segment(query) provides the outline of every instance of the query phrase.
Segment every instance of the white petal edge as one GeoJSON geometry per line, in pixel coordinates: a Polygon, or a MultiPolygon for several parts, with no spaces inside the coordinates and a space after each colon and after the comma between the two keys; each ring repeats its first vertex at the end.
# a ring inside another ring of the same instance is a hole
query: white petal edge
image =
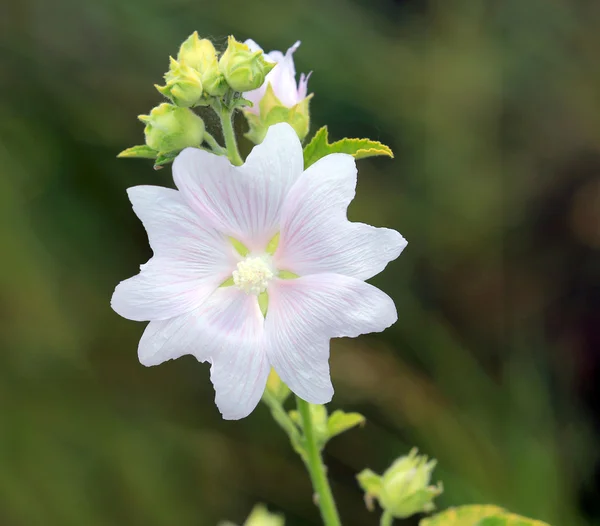
{"type": "Polygon", "coordinates": [[[187,313],[195,309],[227,279],[231,272],[226,269],[218,273],[205,276],[199,275],[194,265],[187,262],[161,257],[154,257],[142,266],[139,274],[121,282],[116,287],[111,300],[111,307],[120,315],[125,318],[136,321],[165,320],[187,313]]]}
{"type": "Polygon", "coordinates": [[[241,241],[251,250],[262,251],[278,230],[282,204],[290,189],[303,170],[303,156],[301,143],[292,127],[285,122],[270,127],[263,142],[252,150],[244,165],[235,168],[224,158],[199,149],[189,148],[182,151],[173,163],[174,180],[187,202],[199,216],[218,230],[241,241]]]}
{"type": "Polygon", "coordinates": [[[290,280],[276,280],[269,289],[269,306],[265,322],[265,334],[269,361],[281,378],[294,393],[310,403],[322,404],[330,401],[333,393],[329,370],[329,340],[333,337],[355,337],[361,334],[383,331],[397,320],[396,308],[391,298],[380,290],[358,279],[336,274],[318,274],[290,280]]]}
{"type": "Polygon", "coordinates": [[[307,169],[290,191],[282,209],[280,241],[275,257],[277,267],[302,275],[330,272],[342,274],[365,280],[381,272],[389,262],[397,258],[407,244],[405,239],[395,230],[375,227],[361,223],[350,223],[346,217],[346,210],[355,193],[357,171],[354,158],[344,154],[333,154],[325,157],[307,169]]]}
{"type": "Polygon", "coordinates": [[[156,186],[138,186],[129,188],[127,192],[134,211],[142,222],[147,232],[150,245],[155,255],[188,262],[199,276],[206,276],[228,270],[233,270],[240,259],[229,241],[209,223],[205,223],[185,201],[180,191],[156,186]]]}
{"type": "Polygon", "coordinates": [[[224,419],[240,419],[251,413],[258,403],[264,391],[270,369],[264,349],[263,330],[263,318],[255,296],[248,296],[233,287],[219,289],[197,309],[183,316],[170,320],[150,323],[140,341],[138,353],[141,364],[148,366],[157,365],[169,359],[174,359],[186,354],[192,354],[200,361],[211,362],[211,378],[216,392],[215,401],[224,419]]]}

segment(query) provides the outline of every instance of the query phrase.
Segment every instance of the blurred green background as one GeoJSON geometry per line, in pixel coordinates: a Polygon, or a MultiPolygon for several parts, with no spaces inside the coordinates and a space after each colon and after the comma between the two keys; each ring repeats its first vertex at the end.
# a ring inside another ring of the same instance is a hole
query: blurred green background
{"type": "Polygon", "coordinates": [[[285,513],[291,526],[319,524],[305,470],[263,405],[242,422],[222,422],[215,407],[207,366],[187,357],[148,370],[138,363],[136,349],[144,325],[119,318],[108,306],[115,284],[134,274],[151,253],[144,230],[130,208],[124,189],[137,184],[172,185],[170,167],[155,173],[149,161],[116,160],[118,151],[142,141],[142,125],[135,118],[162,100],[154,89],[180,44],[194,30],[223,46],[228,34],[257,40],[266,50],[282,49],[302,39],[296,58],[297,72],[311,72],[313,130],[328,123],[332,139],[366,136],[392,145],[397,158],[360,161],[358,194],[350,209],[350,219],[398,229],[410,242],[403,255],[372,281],[395,299],[400,321],[386,333],[333,342],[331,363],[336,394],[330,407],[364,411],[369,425],[334,439],[326,454],[333,486],[346,526],[375,525],[379,517],[366,511],[354,475],[366,466],[379,472],[414,445],[440,461],[436,473],[447,489],[438,504],[494,503],[559,526],[600,524],[597,465],[600,341],[600,67],[600,4],[593,1],[529,0],[478,1],[306,0],[302,2],[217,0],[19,0],[0,4],[0,526],[209,526],[225,518],[241,524],[256,501],[285,513]]]}

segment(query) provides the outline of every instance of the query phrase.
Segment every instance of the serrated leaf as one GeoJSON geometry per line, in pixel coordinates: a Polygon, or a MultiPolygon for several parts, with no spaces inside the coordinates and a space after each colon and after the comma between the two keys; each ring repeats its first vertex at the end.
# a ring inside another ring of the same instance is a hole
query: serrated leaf
{"type": "Polygon", "coordinates": [[[352,155],[357,159],[373,156],[385,155],[393,158],[393,152],[389,147],[377,141],[373,141],[368,139],[350,139],[346,138],[332,143],[328,143],[328,133],[327,126],[324,126],[317,131],[312,139],[304,149],[304,164],[305,169],[326,155],[333,153],[344,153],[352,155]]]}
{"type": "Polygon", "coordinates": [[[121,152],[116,156],[119,158],[139,158],[156,159],[158,152],[146,145],[138,145],[127,149],[121,152]]]}
{"type": "Polygon", "coordinates": [[[327,425],[328,437],[330,439],[358,425],[363,425],[366,420],[364,416],[358,413],[346,413],[340,410],[335,410],[328,419],[327,425]]]}
{"type": "Polygon", "coordinates": [[[468,505],[448,509],[435,515],[424,519],[420,521],[419,526],[478,526],[479,522],[484,518],[496,516],[506,513],[502,508],[492,505],[468,505]]]}

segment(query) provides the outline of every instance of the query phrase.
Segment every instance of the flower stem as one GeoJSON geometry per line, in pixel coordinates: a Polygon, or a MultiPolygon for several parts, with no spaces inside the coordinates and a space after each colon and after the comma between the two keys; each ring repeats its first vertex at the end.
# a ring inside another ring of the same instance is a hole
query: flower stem
{"type": "Polygon", "coordinates": [[[216,140],[212,135],[205,131],[204,136],[204,140],[210,147],[213,152],[214,153],[218,155],[227,155],[227,151],[222,147],[220,146],[216,140]]]}
{"type": "Polygon", "coordinates": [[[380,526],[392,526],[393,520],[393,516],[388,510],[384,511],[381,517],[380,524],[380,526]]]}
{"type": "Polygon", "coordinates": [[[220,109],[219,113],[227,154],[232,164],[238,166],[242,165],[243,161],[239,153],[233,126],[233,118],[234,112],[224,106],[220,109]]]}
{"type": "Polygon", "coordinates": [[[316,495],[322,518],[325,526],[341,526],[341,524],[331,489],[328,482],[323,462],[314,432],[311,412],[309,403],[296,396],[298,411],[301,417],[304,436],[304,443],[306,454],[305,460],[316,495]]]}

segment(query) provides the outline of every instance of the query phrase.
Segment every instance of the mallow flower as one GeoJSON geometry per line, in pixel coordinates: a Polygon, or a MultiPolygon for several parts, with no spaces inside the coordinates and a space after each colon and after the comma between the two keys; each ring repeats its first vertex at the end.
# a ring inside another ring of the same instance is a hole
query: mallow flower
{"type": "MultiPolygon", "coordinates": [[[[270,84],[277,99],[286,107],[290,108],[302,102],[307,96],[307,84],[310,75],[301,74],[298,84],[296,84],[296,74],[293,55],[302,42],[298,41],[288,49],[285,55],[279,51],[273,51],[264,54],[265,61],[277,64],[266,77],[262,86],[254,90],[244,93],[244,98],[253,102],[253,106],[246,110],[252,113],[259,114],[260,110],[259,103],[263,98],[267,90],[268,85],[270,84]]],[[[263,49],[254,41],[249,39],[244,42],[253,52],[255,52],[263,49]]]]}
{"type": "Polygon", "coordinates": [[[174,161],[173,172],[177,190],[155,186],[137,186],[127,190],[134,209],[146,228],[153,255],[137,275],[118,284],[112,298],[112,308],[124,318],[148,322],[138,348],[139,361],[148,367],[188,354],[211,364],[210,377],[216,392],[216,404],[225,419],[238,419],[247,416],[259,402],[272,367],[293,392],[310,403],[322,404],[331,400],[333,393],[328,363],[330,338],[382,331],[398,319],[393,301],[385,293],[364,281],[379,273],[407,244],[397,231],[347,221],[346,210],[355,193],[357,170],[353,156],[338,153],[326,156],[303,171],[302,146],[292,127],[284,123],[271,126],[262,144],[254,148],[243,165],[236,168],[225,158],[194,147],[183,150],[174,161]]]}

